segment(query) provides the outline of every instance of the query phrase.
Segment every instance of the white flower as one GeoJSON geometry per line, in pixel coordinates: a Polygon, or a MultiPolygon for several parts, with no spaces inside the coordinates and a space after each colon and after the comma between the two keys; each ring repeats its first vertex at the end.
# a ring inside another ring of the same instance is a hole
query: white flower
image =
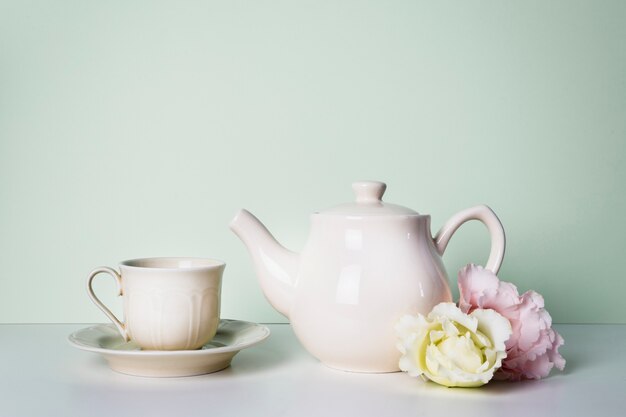
{"type": "Polygon", "coordinates": [[[440,303],[425,317],[420,314],[416,316],[407,315],[401,318],[395,327],[399,338],[398,348],[402,354],[399,364],[400,369],[415,377],[422,376],[447,387],[476,387],[486,384],[501,365],[506,355],[505,343],[511,334],[511,326],[508,320],[493,310],[477,309],[467,316],[454,303],[440,303]]]}

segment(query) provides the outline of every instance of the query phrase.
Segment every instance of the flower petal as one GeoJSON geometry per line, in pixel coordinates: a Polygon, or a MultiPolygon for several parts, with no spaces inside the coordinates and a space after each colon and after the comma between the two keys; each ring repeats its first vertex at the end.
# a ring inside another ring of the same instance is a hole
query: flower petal
{"type": "Polygon", "coordinates": [[[507,319],[495,311],[490,309],[475,309],[469,316],[476,318],[478,323],[478,330],[491,340],[495,349],[505,351],[505,343],[512,333],[511,325],[507,319]]]}
{"type": "Polygon", "coordinates": [[[477,326],[477,320],[465,314],[453,303],[448,302],[444,302],[435,306],[429,314],[427,319],[434,320],[441,320],[446,319],[457,322],[469,330],[475,333],[477,326]]]}

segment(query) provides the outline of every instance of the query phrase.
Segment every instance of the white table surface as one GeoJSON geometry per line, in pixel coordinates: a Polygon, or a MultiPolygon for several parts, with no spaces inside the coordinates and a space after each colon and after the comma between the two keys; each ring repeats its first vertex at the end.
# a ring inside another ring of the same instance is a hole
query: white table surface
{"type": "Polygon", "coordinates": [[[0,325],[0,417],[41,416],[105,416],[110,417],[133,416],[309,416],[507,416],[626,416],[626,325],[556,325],[566,342],[561,351],[568,362],[565,373],[555,372],[547,379],[520,383],[492,383],[479,389],[450,389],[409,377],[404,373],[381,374],[356,374],[329,369],[307,354],[297,342],[289,325],[269,325],[273,335],[264,343],[240,352],[234,359],[231,367],[217,373],[194,377],[161,379],[128,376],[111,371],[99,355],[78,350],[67,343],[67,334],[87,325],[0,325]]]}

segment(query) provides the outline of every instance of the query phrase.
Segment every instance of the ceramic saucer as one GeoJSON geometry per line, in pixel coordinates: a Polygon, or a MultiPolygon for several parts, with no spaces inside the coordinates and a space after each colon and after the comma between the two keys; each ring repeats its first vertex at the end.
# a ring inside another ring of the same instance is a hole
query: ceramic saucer
{"type": "Polygon", "coordinates": [[[265,326],[250,322],[222,319],[215,337],[201,348],[197,350],[175,351],[156,351],[142,350],[133,342],[125,342],[113,324],[100,324],[76,331],[68,337],[69,343],[80,349],[101,354],[106,359],[113,370],[121,373],[139,376],[156,377],[174,377],[198,375],[219,371],[229,366],[233,357],[241,350],[257,344],[267,338],[271,331],[265,326]]]}

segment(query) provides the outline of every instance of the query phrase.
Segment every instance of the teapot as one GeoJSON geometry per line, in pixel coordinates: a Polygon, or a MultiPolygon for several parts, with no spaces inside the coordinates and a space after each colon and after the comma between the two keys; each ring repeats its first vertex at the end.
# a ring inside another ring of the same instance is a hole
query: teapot
{"type": "Polygon", "coordinates": [[[264,295],[275,309],[289,319],[296,337],[309,353],[329,367],[348,371],[377,373],[398,371],[399,352],[396,347],[395,323],[404,314],[428,314],[436,304],[452,300],[446,272],[441,258],[453,233],[467,220],[479,220],[486,225],[491,237],[491,250],[485,268],[497,273],[503,260],[505,245],[504,228],[496,215],[488,206],[480,205],[464,210],[451,217],[435,236],[431,235],[430,216],[421,214],[411,209],[381,201],[387,185],[376,181],[363,181],[352,184],[357,201],[312,214],[309,237],[301,253],[295,253],[281,246],[259,220],[245,209],[240,210],[230,224],[231,230],[243,241],[250,253],[264,295]]]}

